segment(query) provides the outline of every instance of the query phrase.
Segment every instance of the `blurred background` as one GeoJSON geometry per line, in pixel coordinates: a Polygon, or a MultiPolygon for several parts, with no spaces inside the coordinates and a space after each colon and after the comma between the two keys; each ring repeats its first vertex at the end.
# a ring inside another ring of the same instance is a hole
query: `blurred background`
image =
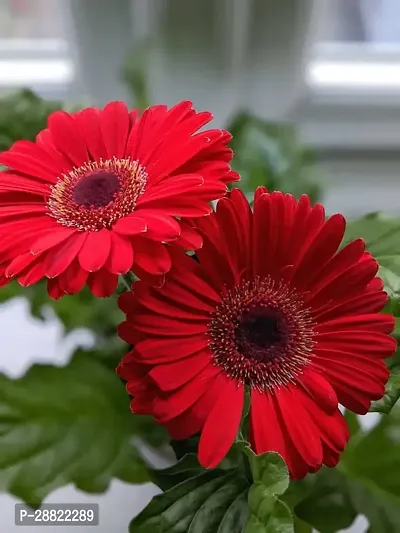
{"type": "MultiPolygon", "coordinates": [[[[4,150],[18,138],[32,138],[45,125],[49,112],[60,107],[71,109],[118,99],[142,108],[157,102],[172,105],[183,98],[192,100],[196,108],[211,110],[215,116],[215,126],[230,128],[234,135],[235,167],[243,173],[243,188],[248,192],[261,183],[298,194],[306,192],[323,201],[329,213],[340,211],[352,218],[371,211],[399,212],[400,184],[400,2],[396,0],[205,0],[198,2],[179,0],[0,0],[0,150],[4,150]]],[[[26,300],[15,286],[3,291],[0,313],[0,333],[3,338],[0,371],[17,378],[36,360],[65,365],[78,343],[88,348],[97,338],[98,316],[89,315],[87,298],[43,308],[47,295],[32,291],[26,300]],[[89,329],[77,331],[76,327],[85,323],[89,329]]],[[[91,497],[70,487],[59,489],[46,501],[99,501],[102,510],[100,532],[125,531],[128,520],[146,503],[155,490],[150,484],[137,488],[114,480],[107,494],[91,497]]],[[[8,532],[14,532],[12,496],[0,494],[0,514],[8,532]]],[[[118,319],[106,310],[115,303],[104,304],[100,326],[105,324],[112,330],[118,319]]],[[[360,520],[352,531],[365,531],[365,523],[360,520]]]]}

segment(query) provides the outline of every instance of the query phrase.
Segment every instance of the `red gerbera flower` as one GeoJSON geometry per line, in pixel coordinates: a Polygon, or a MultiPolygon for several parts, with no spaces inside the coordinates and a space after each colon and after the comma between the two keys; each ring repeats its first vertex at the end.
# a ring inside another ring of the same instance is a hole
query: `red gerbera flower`
{"type": "Polygon", "coordinates": [[[119,329],[120,337],[135,346],[118,367],[119,375],[127,381],[127,391],[134,396],[131,406],[134,412],[151,414],[167,428],[173,439],[184,439],[200,432],[199,458],[202,465],[213,468],[224,458],[238,433],[244,402],[245,389],[250,390],[249,440],[256,453],[276,451],[285,458],[293,478],[300,478],[324,465],[335,466],[348,440],[348,430],[338,404],[362,415],[368,411],[371,401],[382,397],[389,374],[383,359],[396,349],[396,342],[389,335],[394,326],[394,317],[380,313],[387,300],[381,280],[375,277],[379,265],[365,250],[363,240],[355,240],[339,251],[346,223],[340,214],[326,220],[322,205],[311,206],[307,195],[298,201],[290,195],[258,188],[252,212],[243,194],[237,189],[218,202],[216,213],[195,222],[204,242],[197,261],[178,250],[174,252],[173,266],[163,286],[151,288],[141,281],[120,297],[120,307],[128,316],[119,329]]]}
{"type": "Polygon", "coordinates": [[[36,142],[18,141],[7,151],[0,154],[0,163],[11,169],[0,173],[0,283],[4,284],[16,277],[23,286],[32,285],[44,277],[50,278],[48,285],[49,294],[56,298],[65,293],[76,294],[87,283],[95,296],[108,296],[115,290],[118,275],[132,270],[140,277],[147,273],[155,275],[167,272],[171,265],[169,251],[163,243],[173,243],[186,249],[194,249],[201,245],[201,238],[185,221],[186,217],[201,216],[211,212],[209,202],[225,195],[227,182],[237,181],[238,175],[228,167],[233,154],[227,145],[231,137],[228,132],[220,130],[197,131],[212,119],[210,112],[195,113],[190,102],[182,102],[169,110],[163,105],[148,108],[139,119],[136,111],[129,112],[122,102],[112,102],[102,110],[89,108],[73,114],[59,111],[49,116],[48,127],[37,136],[36,142]]]}

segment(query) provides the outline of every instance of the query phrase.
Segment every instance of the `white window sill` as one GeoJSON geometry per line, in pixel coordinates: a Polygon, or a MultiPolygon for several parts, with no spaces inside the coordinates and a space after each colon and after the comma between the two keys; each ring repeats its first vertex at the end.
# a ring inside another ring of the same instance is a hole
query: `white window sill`
{"type": "Polygon", "coordinates": [[[372,45],[344,45],[327,44],[316,47],[307,68],[306,75],[307,90],[305,99],[300,108],[298,118],[304,138],[308,144],[321,149],[395,149],[400,149],[400,45],[380,46],[372,45]]]}
{"type": "Polygon", "coordinates": [[[64,98],[68,96],[70,88],[74,80],[74,67],[65,41],[57,40],[26,40],[0,39],[0,90],[10,90],[28,87],[49,98],[64,98]]]}

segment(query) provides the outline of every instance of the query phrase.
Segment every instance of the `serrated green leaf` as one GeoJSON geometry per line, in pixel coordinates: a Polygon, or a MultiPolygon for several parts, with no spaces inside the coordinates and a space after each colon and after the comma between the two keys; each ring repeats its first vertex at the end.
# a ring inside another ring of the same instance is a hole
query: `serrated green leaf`
{"type": "Polygon", "coordinates": [[[260,483],[267,489],[270,494],[275,495],[282,495],[288,489],[290,480],[287,466],[284,460],[278,453],[272,452],[256,455],[249,446],[244,449],[249,456],[253,477],[254,483],[260,483]]]}
{"type": "Polygon", "coordinates": [[[105,491],[113,477],[132,483],[146,482],[149,478],[144,464],[131,442],[134,431],[134,418],[129,411],[128,398],[116,374],[95,360],[78,353],[66,367],[55,367],[47,365],[34,365],[22,379],[14,380],[0,374],[0,487],[31,504],[39,504],[48,493],[58,487],[73,483],[81,490],[96,493],[105,491]]]}
{"type": "Polygon", "coordinates": [[[154,498],[150,503],[130,524],[130,533],[242,533],[243,527],[248,517],[248,510],[246,499],[249,484],[245,476],[238,471],[228,472],[218,469],[208,471],[181,483],[154,498]]]}
{"type": "Polygon", "coordinates": [[[290,482],[288,469],[283,459],[279,454],[272,452],[258,455],[254,454],[247,445],[244,449],[245,453],[250,457],[250,462],[253,479],[253,484],[249,491],[248,501],[251,514],[245,528],[244,533],[294,533],[293,517],[288,506],[281,500],[277,496],[283,495],[288,488],[290,482]]]}
{"type": "Polygon", "coordinates": [[[244,530],[244,533],[294,533],[293,517],[287,505],[283,501],[273,498],[273,503],[270,512],[264,514],[260,519],[258,515],[252,513],[248,521],[244,530]]]}

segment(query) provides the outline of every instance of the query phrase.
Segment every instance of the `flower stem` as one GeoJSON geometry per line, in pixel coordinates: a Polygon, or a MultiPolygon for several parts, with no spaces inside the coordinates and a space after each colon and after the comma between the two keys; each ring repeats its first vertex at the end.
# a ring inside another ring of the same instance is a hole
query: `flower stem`
{"type": "Polygon", "coordinates": [[[122,285],[126,288],[126,290],[130,291],[133,283],[134,283],[135,279],[136,279],[133,273],[129,271],[129,272],[120,276],[121,284],[122,285]]]}

